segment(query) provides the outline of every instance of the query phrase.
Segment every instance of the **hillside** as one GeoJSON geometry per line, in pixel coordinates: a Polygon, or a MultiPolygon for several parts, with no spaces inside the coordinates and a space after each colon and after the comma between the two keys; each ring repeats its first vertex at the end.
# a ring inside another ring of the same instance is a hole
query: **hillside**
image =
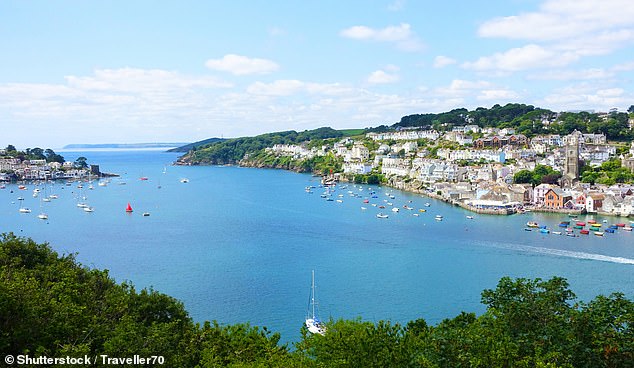
{"type": "MultiPolygon", "coordinates": [[[[529,138],[539,135],[557,134],[566,135],[575,130],[585,133],[602,133],[611,141],[630,142],[634,137],[634,131],[629,126],[629,114],[614,112],[607,114],[584,112],[555,112],[523,104],[507,104],[503,106],[495,105],[488,109],[480,107],[471,111],[463,108],[441,113],[413,114],[402,117],[400,121],[389,126],[385,125],[364,129],[335,130],[327,127],[298,133],[293,131],[269,133],[256,136],[231,139],[223,141],[211,141],[205,144],[196,144],[183,156],[179,159],[178,163],[189,165],[224,164],[236,164],[246,158],[258,157],[263,158],[264,149],[277,144],[293,144],[306,143],[311,146],[327,143],[323,140],[352,136],[358,136],[370,132],[384,132],[407,128],[433,129],[439,132],[451,131],[455,127],[470,125],[475,125],[481,128],[508,128],[529,138]]],[[[245,161],[244,164],[258,166],[269,158],[256,162],[245,161]]],[[[276,162],[272,167],[290,166],[284,163],[279,166],[276,162]]],[[[291,168],[298,165],[290,164],[291,168]]]]}

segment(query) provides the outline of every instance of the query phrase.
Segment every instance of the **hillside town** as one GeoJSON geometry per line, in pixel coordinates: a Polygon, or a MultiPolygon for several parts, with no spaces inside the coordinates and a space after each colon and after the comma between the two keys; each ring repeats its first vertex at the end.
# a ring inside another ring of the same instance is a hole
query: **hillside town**
{"type": "Polygon", "coordinates": [[[88,165],[83,160],[79,162],[72,162],[68,161],[60,162],[54,161],[50,162],[46,159],[33,159],[21,157],[24,154],[16,155],[16,151],[9,152],[5,149],[0,149],[0,182],[23,181],[65,180],[74,180],[84,178],[90,176],[97,176],[101,175],[98,165],[88,165]]]}
{"type": "Polygon", "coordinates": [[[363,139],[344,138],[330,146],[308,148],[306,144],[286,145],[275,145],[266,149],[267,153],[279,156],[289,156],[295,159],[309,159],[318,156],[333,155],[343,161],[341,173],[335,173],[330,180],[344,179],[360,175],[381,174],[387,184],[396,188],[425,194],[480,213],[509,214],[524,211],[542,211],[576,213],[597,213],[624,216],[634,216],[634,184],[593,184],[580,182],[580,170],[583,165],[599,167],[605,162],[618,158],[622,166],[634,173],[634,141],[626,151],[623,147],[617,155],[617,144],[608,143],[604,134],[584,134],[576,130],[568,135],[546,135],[529,138],[510,129],[481,128],[477,125],[454,126],[451,131],[441,132],[430,129],[402,128],[383,133],[367,133],[363,139]],[[523,170],[533,171],[539,165],[547,166],[562,174],[556,183],[514,183],[514,175],[523,170]]]}

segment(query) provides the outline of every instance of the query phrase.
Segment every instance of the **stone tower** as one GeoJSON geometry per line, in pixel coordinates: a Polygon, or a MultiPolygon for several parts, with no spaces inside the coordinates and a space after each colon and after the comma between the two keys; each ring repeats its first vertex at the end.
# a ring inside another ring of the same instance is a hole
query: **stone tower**
{"type": "Polygon", "coordinates": [[[580,167],[579,142],[577,136],[573,136],[565,147],[565,153],[564,172],[562,178],[562,187],[571,187],[574,182],[578,180],[580,167]]]}

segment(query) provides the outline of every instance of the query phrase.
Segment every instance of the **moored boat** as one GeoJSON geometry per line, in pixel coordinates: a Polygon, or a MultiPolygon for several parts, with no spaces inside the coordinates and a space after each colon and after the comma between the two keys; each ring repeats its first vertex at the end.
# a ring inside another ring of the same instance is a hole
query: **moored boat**
{"type": "Polygon", "coordinates": [[[580,231],[580,234],[588,235],[589,234],[589,230],[585,229],[584,229],[580,231]]]}
{"type": "Polygon", "coordinates": [[[378,218],[384,219],[389,217],[389,215],[381,213],[380,213],[375,216],[378,218]]]}
{"type": "Polygon", "coordinates": [[[628,231],[632,231],[633,227],[629,226],[625,226],[624,225],[623,230],[628,231]]]}
{"type": "Polygon", "coordinates": [[[577,227],[578,226],[582,226],[582,227],[586,225],[586,223],[584,222],[576,222],[577,227]]]}
{"type": "Polygon", "coordinates": [[[604,234],[604,232],[596,231],[595,230],[594,235],[599,236],[603,236],[604,234]]]}
{"type": "Polygon", "coordinates": [[[538,223],[533,221],[528,221],[530,222],[527,222],[526,226],[532,228],[537,228],[539,227],[538,223]]]}
{"type": "Polygon", "coordinates": [[[313,334],[317,334],[324,335],[326,331],[325,326],[321,322],[317,316],[315,307],[317,304],[315,300],[315,288],[314,269],[312,272],[312,276],[311,291],[309,299],[309,306],[307,316],[305,321],[305,325],[309,332],[313,334]]]}

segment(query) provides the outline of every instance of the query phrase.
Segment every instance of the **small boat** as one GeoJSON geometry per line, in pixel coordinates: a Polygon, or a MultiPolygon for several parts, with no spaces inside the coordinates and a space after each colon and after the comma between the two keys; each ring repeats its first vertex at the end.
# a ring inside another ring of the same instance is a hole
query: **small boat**
{"type": "Polygon", "coordinates": [[[151,216],[150,215],[150,213],[149,212],[145,212],[141,215],[145,217],[151,216]]]}
{"type": "Polygon", "coordinates": [[[93,207],[92,207],[87,206],[83,208],[84,211],[90,213],[94,212],[94,211],[93,207]]]}
{"type": "Polygon", "coordinates": [[[574,228],[577,229],[583,229],[583,226],[579,225],[575,225],[574,228]]]}
{"type": "Polygon", "coordinates": [[[180,182],[183,183],[188,183],[189,181],[189,179],[187,178],[184,178],[180,179],[180,182]]]}
{"type": "Polygon", "coordinates": [[[423,213],[426,212],[426,209],[419,209],[419,212],[423,213]]]}
{"type": "Polygon", "coordinates": [[[546,234],[550,233],[550,230],[549,230],[545,228],[540,228],[540,233],[542,233],[546,234]]]}
{"type": "Polygon", "coordinates": [[[614,233],[615,231],[616,230],[612,228],[609,228],[605,229],[605,232],[610,233],[614,233]]]}
{"type": "Polygon", "coordinates": [[[586,223],[584,222],[576,222],[577,227],[578,226],[582,226],[582,227],[586,225],[586,223]]]}
{"type": "Polygon", "coordinates": [[[553,231],[552,234],[557,235],[562,235],[562,232],[560,231],[553,231]]]}
{"type": "Polygon", "coordinates": [[[392,212],[399,212],[399,208],[395,207],[393,209],[392,207],[392,212]]]}
{"type": "Polygon", "coordinates": [[[138,179],[142,181],[147,181],[148,179],[148,177],[143,177],[145,176],[141,177],[138,179]]]}
{"type": "Polygon", "coordinates": [[[561,221],[560,224],[570,225],[570,221],[561,221]]]}
{"type": "Polygon", "coordinates": [[[424,206],[426,207],[430,207],[430,203],[425,203],[424,206]]]}
{"type": "Polygon", "coordinates": [[[564,228],[566,228],[568,225],[569,224],[561,223],[557,226],[564,228]]]}
{"type": "Polygon", "coordinates": [[[48,215],[45,213],[40,213],[37,217],[40,219],[44,220],[48,219],[48,215]]]}
{"type": "Polygon", "coordinates": [[[633,227],[629,226],[625,226],[624,225],[623,230],[628,231],[632,231],[633,227]]]}
{"type": "Polygon", "coordinates": [[[18,188],[20,190],[26,190],[26,186],[24,185],[19,185],[18,188]]]}
{"type": "Polygon", "coordinates": [[[21,207],[19,210],[20,213],[31,213],[31,210],[30,209],[25,207],[21,207]]]}
{"type": "Polygon", "coordinates": [[[375,216],[378,218],[384,219],[389,217],[389,215],[381,213],[380,213],[375,216]]]}
{"type": "Polygon", "coordinates": [[[466,218],[469,219],[474,219],[474,217],[473,216],[467,215],[466,218]]]}
{"type": "Polygon", "coordinates": [[[538,223],[533,221],[528,221],[530,222],[527,222],[526,226],[530,228],[537,228],[539,227],[538,223]]]}
{"type": "Polygon", "coordinates": [[[133,212],[133,210],[129,202],[128,202],[125,212],[129,213],[133,212]]]}
{"type": "Polygon", "coordinates": [[[366,210],[367,208],[362,206],[361,209],[362,210],[366,210]]]}
{"type": "Polygon", "coordinates": [[[336,202],[341,203],[344,201],[340,199],[337,199],[336,202]]]}
{"type": "Polygon", "coordinates": [[[57,199],[59,198],[58,195],[54,194],[49,195],[49,198],[52,199],[57,199]]]}
{"type": "Polygon", "coordinates": [[[588,219],[587,223],[592,224],[596,223],[597,221],[593,219],[589,220],[588,219]]]}
{"type": "Polygon", "coordinates": [[[413,213],[413,217],[414,216],[418,217],[420,215],[417,213],[413,213]]]}
{"type": "Polygon", "coordinates": [[[599,236],[603,236],[604,234],[604,232],[596,231],[595,230],[594,235],[599,236]]]}
{"type": "Polygon", "coordinates": [[[619,223],[615,224],[617,227],[622,227],[620,228],[625,227],[625,223],[619,223]]]}
{"type": "Polygon", "coordinates": [[[369,203],[369,201],[370,200],[366,199],[362,202],[365,203],[369,203]]]}
{"type": "Polygon", "coordinates": [[[530,228],[524,228],[525,231],[531,231],[534,229],[530,228]]]}
{"type": "Polygon", "coordinates": [[[308,309],[307,316],[305,320],[305,325],[309,332],[313,334],[317,334],[324,335],[326,331],[325,326],[321,322],[316,314],[315,307],[317,304],[315,300],[315,288],[314,269],[312,272],[312,277],[311,290],[309,298],[309,304],[308,309]]]}
{"type": "Polygon", "coordinates": [[[576,237],[579,236],[573,233],[566,233],[567,236],[574,237],[576,237]]]}
{"type": "Polygon", "coordinates": [[[580,234],[588,235],[589,234],[589,230],[585,229],[581,230],[580,229],[580,234]]]}

